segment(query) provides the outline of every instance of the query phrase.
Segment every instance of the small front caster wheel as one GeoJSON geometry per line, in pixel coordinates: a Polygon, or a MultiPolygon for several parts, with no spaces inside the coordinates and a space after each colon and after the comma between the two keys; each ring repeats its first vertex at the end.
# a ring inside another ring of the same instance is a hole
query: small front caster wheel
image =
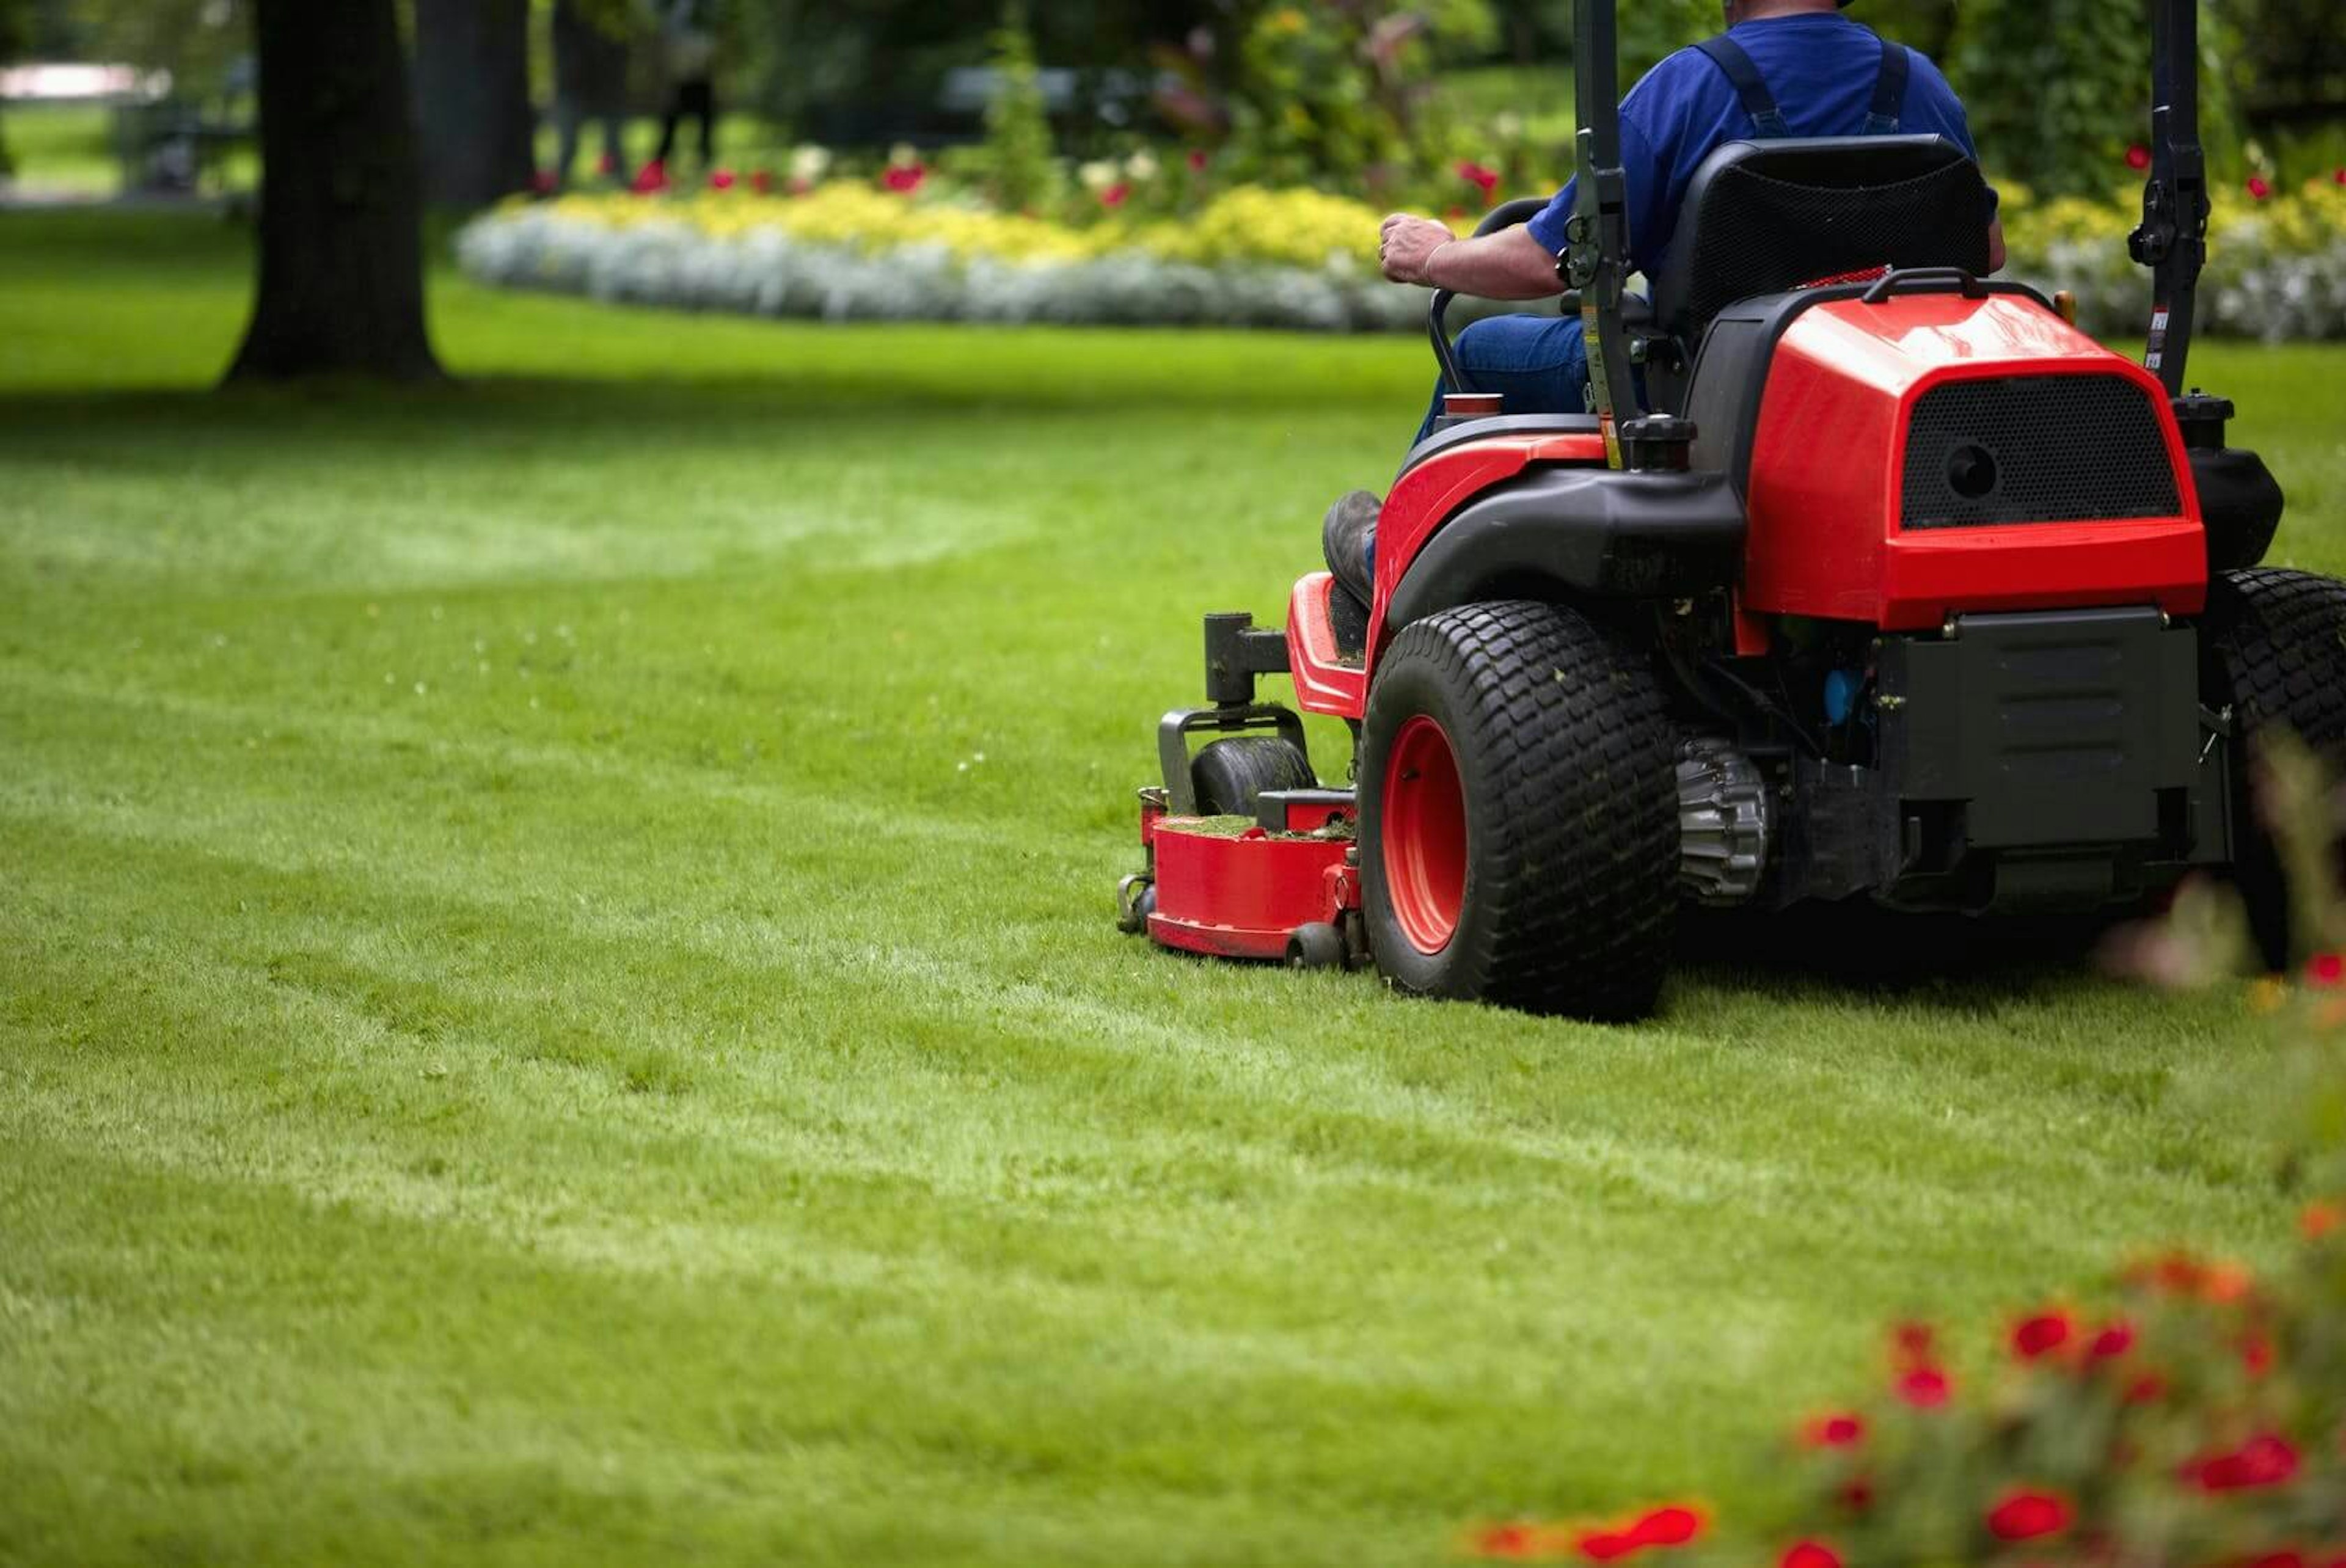
{"type": "Polygon", "coordinates": [[[1287,962],[1290,968],[1308,971],[1343,967],[1347,957],[1346,942],[1339,928],[1331,923],[1314,922],[1299,927],[1290,934],[1287,950],[1287,962]]]}

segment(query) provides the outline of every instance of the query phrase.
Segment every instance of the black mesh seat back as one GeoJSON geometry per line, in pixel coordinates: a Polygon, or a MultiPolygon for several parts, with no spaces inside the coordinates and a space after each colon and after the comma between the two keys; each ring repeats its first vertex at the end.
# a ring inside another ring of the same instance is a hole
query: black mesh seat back
{"type": "Polygon", "coordinates": [[[1974,162],[1953,142],[1934,135],[1730,143],[1712,153],[1691,181],[1666,264],[1652,283],[1658,324],[1691,348],[1717,312],[1737,301],[1883,268],[1958,267],[1983,276],[1989,270],[1988,233],[1993,216],[1992,197],[1974,162]]]}

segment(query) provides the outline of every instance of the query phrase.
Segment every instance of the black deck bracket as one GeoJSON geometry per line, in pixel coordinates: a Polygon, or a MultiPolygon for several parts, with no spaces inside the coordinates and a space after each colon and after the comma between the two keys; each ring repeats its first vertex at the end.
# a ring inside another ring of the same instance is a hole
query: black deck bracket
{"type": "Polygon", "coordinates": [[[1158,751],[1169,815],[1196,816],[1198,804],[1191,769],[1189,737],[1202,732],[1224,736],[1270,731],[1309,758],[1305,729],[1300,716],[1283,706],[1244,704],[1168,712],[1158,724],[1158,751]]]}
{"type": "Polygon", "coordinates": [[[1251,615],[1245,612],[1209,613],[1204,618],[1205,687],[1208,700],[1220,707],[1243,707],[1254,703],[1256,677],[1290,672],[1286,636],[1282,628],[1256,628],[1251,615]]]}

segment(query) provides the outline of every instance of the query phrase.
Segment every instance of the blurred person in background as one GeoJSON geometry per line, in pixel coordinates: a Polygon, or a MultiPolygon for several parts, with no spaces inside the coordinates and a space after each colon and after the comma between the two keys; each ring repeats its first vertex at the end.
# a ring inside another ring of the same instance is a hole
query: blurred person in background
{"type": "Polygon", "coordinates": [[[660,140],[650,168],[663,177],[675,149],[678,122],[688,115],[698,119],[700,160],[705,170],[714,168],[716,107],[713,78],[717,46],[716,25],[717,0],[659,0],[660,36],[668,97],[663,117],[660,140]]]}
{"type": "Polygon", "coordinates": [[[624,11],[615,5],[595,5],[591,0],[556,0],[552,12],[551,33],[558,148],[555,174],[559,185],[569,186],[588,122],[599,126],[602,149],[595,171],[605,179],[617,176],[622,168],[628,54],[624,11]]]}

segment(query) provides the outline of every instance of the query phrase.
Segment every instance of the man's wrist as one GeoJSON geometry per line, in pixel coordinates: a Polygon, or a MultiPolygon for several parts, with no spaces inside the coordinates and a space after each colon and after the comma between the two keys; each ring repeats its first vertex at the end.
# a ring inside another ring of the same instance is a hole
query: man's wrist
{"type": "Polygon", "coordinates": [[[1441,285],[1434,277],[1434,264],[1443,250],[1458,242],[1454,237],[1437,245],[1428,255],[1421,269],[1421,279],[1425,286],[1439,289],[1441,285]]]}

